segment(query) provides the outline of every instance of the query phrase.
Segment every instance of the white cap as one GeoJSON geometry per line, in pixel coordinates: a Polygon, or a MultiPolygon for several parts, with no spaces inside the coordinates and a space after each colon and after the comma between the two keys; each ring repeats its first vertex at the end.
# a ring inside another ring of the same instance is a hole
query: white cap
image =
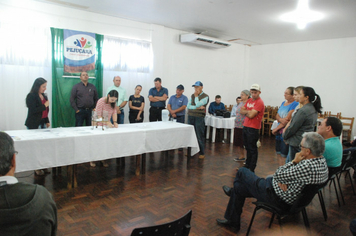
{"type": "Polygon", "coordinates": [[[261,87],[257,84],[253,84],[250,89],[250,90],[254,90],[261,91],[261,87]]]}

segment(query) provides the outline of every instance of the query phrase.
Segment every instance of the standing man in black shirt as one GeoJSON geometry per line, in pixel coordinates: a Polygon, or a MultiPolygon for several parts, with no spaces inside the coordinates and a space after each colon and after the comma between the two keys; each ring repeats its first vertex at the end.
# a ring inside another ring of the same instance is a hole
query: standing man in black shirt
{"type": "Polygon", "coordinates": [[[89,77],[87,72],[81,72],[80,77],[81,82],[73,86],[71,93],[70,101],[71,105],[75,111],[76,122],[75,126],[83,126],[84,122],[86,126],[91,126],[91,119],[92,111],[95,107],[98,100],[98,93],[95,86],[88,82],[89,77]]]}

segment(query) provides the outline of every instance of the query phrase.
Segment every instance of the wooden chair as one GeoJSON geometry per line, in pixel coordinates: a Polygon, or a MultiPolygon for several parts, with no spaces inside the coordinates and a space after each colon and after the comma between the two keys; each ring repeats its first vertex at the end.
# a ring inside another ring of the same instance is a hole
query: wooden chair
{"type": "Polygon", "coordinates": [[[343,127],[343,140],[345,140],[349,142],[351,141],[351,135],[354,121],[354,117],[341,117],[340,120],[342,121],[343,127]]]}
{"type": "Polygon", "coordinates": [[[265,123],[266,125],[269,120],[269,112],[265,110],[263,117],[261,123],[262,121],[261,128],[261,135],[264,135],[265,131],[264,132],[265,123]]]}
{"type": "Polygon", "coordinates": [[[192,212],[192,210],[189,210],[184,216],[172,222],[154,226],[150,226],[146,227],[136,228],[132,231],[131,236],[166,236],[171,235],[184,236],[188,236],[191,228],[190,224],[192,212]]]}

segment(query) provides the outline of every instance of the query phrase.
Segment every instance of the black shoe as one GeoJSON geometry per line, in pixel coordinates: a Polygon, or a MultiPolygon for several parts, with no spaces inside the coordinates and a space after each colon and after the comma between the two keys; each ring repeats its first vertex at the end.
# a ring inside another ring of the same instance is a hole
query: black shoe
{"type": "Polygon", "coordinates": [[[224,226],[228,226],[236,228],[238,231],[240,228],[240,224],[238,223],[234,223],[229,220],[223,219],[216,219],[217,223],[224,226]]]}
{"type": "Polygon", "coordinates": [[[224,192],[227,196],[231,196],[231,194],[232,188],[229,187],[225,185],[222,187],[224,192]]]}

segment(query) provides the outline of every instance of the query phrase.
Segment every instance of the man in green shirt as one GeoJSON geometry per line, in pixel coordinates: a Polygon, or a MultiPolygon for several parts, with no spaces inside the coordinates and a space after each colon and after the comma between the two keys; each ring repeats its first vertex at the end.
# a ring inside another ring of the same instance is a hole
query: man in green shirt
{"type": "Polygon", "coordinates": [[[123,124],[124,122],[124,108],[128,101],[128,98],[126,94],[126,90],[120,86],[121,84],[121,77],[119,76],[115,76],[113,80],[114,84],[114,85],[108,88],[106,94],[108,94],[111,90],[115,90],[119,93],[119,97],[116,103],[117,107],[116,106],[117,112],[118,124],[123,124]]]}
{"type": "Polygon", "coordinates": [[[342,123],[338,118],[334,117],[326,117],[321,123],[318,128],[318,132],[325,140],[325,150],[323,154],[329,168],[339,167],[340,166],[342,161],[343,151],[342,145],[340,141],[340,136],[342,132],[343,128],[342,123]]]}

